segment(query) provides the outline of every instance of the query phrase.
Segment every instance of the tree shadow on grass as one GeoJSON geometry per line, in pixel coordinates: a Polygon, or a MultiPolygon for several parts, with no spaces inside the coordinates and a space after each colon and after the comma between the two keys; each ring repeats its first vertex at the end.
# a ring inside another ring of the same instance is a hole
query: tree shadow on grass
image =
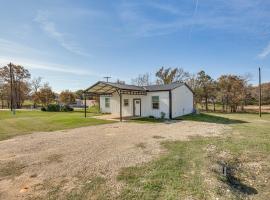
{"type": "Polygon", "coordinates": [[[192,121],[205,122],[211,123],[224,124],[234,124],[245,123],[249,123],[246,121],[234,119],[232,119],[215,115],[205,114],[206,113],[202,113],[200,114],[192,114],[183,116],[176,118],[176,119],[192,121]]]}

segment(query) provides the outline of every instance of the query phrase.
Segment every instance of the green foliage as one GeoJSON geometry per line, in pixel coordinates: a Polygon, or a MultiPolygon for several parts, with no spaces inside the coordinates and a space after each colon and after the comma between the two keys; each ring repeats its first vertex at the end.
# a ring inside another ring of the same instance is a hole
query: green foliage
{"type": "Polygon", "coordinates": [[[41,107],[41,111],[47,111],[46,107],[41,107]]]}
{"type": "Polygon", "coordinates": [[[59,112],[61,109],[60,105],[56,104],[49,104],[46,109],[46,111],[51,112],[59,112]]]}
{"type": "Polygon", "coordinates": [[[68,112],[73,111],[75,110],[71,107],[67,105],[60,106],[59,104],[50,104],[46,107],[43,107],[42,106],[41,111],[56,112],[68,112]]]}
{"type": "Polygon", "coordinates": [[[88,108],[88,112],[93,113],[100,113],[100,110],[98,105],[94,105],[88,108]]]}
{"type": "Polygon", "coordinates": [[[64,112],[68,112],[73,111],[75,110],[71,107],[67,105],[63,105],[65,106],[61,106],[61,111],[64,112]]]}

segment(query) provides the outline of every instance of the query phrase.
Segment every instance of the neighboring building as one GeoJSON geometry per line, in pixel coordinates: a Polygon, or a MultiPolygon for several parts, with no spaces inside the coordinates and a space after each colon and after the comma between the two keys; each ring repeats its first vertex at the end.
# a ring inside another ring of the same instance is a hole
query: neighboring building
{"type": "Polygon", "coordinates": [[[169,118],[171,119],[180,116],[192,113],[194,111],[193,102],[193,92],[187,84],[183,83],[174,83],[166,85],[154,85],[142,87],[137,86],[106,82],[100,81],[95,84],[87,89],[85,91],[91,94],[100,95],[100,108],[101,112],[106,113],[119,114],[120,118],[128,116],[153,116],[158,118],[165,114],[165,118],[169,118]]]}
{"type": "MultiPolygon", "coordinates": [[[[80,99],[75,99],[75,103],[74,103],[69,106],[76,107],[84,107],[85,103],[85,101],[80,99]]],[[[97,104],[96,100],[86,100],[86,106],[89,107],[96,105],[97,105],[97,104]]]]}

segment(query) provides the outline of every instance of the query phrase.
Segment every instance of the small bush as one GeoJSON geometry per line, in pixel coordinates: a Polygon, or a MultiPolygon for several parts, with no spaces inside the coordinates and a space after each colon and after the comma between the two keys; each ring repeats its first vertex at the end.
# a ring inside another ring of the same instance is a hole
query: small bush
{"type": "Polygon", "coordinates": [[[52,112],[59,112],[60,110],[60,105],[56,104],[49,104],[47,107],[47,111],[52,112]]]}
{"type": "Polygon", "coordinates": [[[71,107],[67,105],[65,105],[61,107],[61,111],[64,112],[68,112],[73,111],[75,110],[71,107]]]}
{"type": "Polygon", "coordinates": [[[91,113],[100,113],[100,110],[98,105],[94,105],[90,107],[89,106],[88,111],[91,113]]]}
{"type": "Polygon", "coordinates": [[[155,117],[151,115],[148,117],[151,119],[155,119],[155,117]]]}
{"type": "Polygon", "coordinates": [[[41,111],[47,111],[45,107],[41,107],[41,111]]]}
{"type": "Polygon", "coordinates": [[[160,115],[161,115],[161,119],[165,119],[166,113],[165,112],[161,112],[160,115]]]}

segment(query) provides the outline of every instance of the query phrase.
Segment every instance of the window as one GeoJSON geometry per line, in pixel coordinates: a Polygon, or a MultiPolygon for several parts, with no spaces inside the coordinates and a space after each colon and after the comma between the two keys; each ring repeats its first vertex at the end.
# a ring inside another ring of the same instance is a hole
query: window
{"type": "Polygon", "coordinates": [[[106,97],[105,100],[105,106],[106,108],[110,108],[110,98],[106,97]]]}
{"type": "Polygon", "coordinates": [[[152,96],[152,108],[155,109],[159,109],[159,96],[152,96]]]}
{"type": "Polygon", "coordinates": [[[124,106],[129,106],[129,99],[124,99],[124,106]]]}

